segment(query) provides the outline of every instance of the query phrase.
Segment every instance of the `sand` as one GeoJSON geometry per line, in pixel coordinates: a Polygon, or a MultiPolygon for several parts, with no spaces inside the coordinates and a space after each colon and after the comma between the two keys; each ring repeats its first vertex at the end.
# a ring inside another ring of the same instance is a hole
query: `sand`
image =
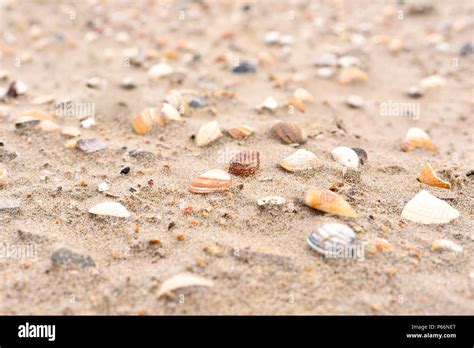
{"type": "Polygon", "coordinates": [[[435,1],[431,13],[413,14],[395,1],[281,1],[237,2],[99,1],[1,1],[0,67],[10,74],[0,85],[7,88],[11,81],[22,80],[28,85],[27,94],[1,102],[0,161],[9,174],[9,184],[0,190],[0,200],[20,200],[20,209],[0,209],[0,242],[3,251],[0,263],[0,314],[474,314],[474,242],[473,227],[474,177],[465,174],[474,168],[473,72],[474,55],[460,56],[459,49],[474,36],[473,3],[467,0],[435,1]],[[81,128],[78,115],[53,117],[56,124],[80,128],[83,138],[101,138],[108,148],[89,154],[65,147],[68,140],[60,131],[47,132],[36,129],[15,130],[14,117],[26,109],[54,113],[59,100],[94,104],[96,125],[88,129],[81,128]],[[382,237],[394,247],[391,251],[366,253],[364,259],[329,259],[311,250],[305,241],[308,234],[326,222],[340,222],[356,228],[358,244],[382,237]],[[159,106],[170,89],[194,89],[206,97],[207,107],[191,109],[182,123],[172,122],[141,137],[132,130],[132,117],[145,108],[159,106]],[[245,147],[259,150],[262,164],[256,174],[244,178],[234,176],[231,192],[199,195],[188,192],[189,181],[209,169],[225,169],[232,153],[245,147]],[[311,137],[300,147],[314,152],[324,165],[308,174],[286,173],[277,162],[297,150],[270,135],[270,125],[278,119],[301,124],[311,137]],[[459,210],[461,217],[446,225],[423,225],[400,218],[404,204],[424,188],[459,210]],[[358,57],[369,77],[367,81],[342,86],[335,78],[321,79],[313,62],[328,51],[358,57]],[[355,219],[329,215],[304,206],[304,194],[309,186],[329,187],[343,181],[339,192],[360,215],[355,219]],[[192,139],[201,125],[216,119],[222,129],[247,124],[256,130],[254,135],[241,141],[225,136],[207,147],[198,148],[192,139]],[[336,146],[361,147],[368,153],[368,163],[358,171],[342,170],[330,156],[336,146]],[[281,107],[273,113],[255,110],[270,95],[284,105],[297,87],[307,89],[316,100],[305,103],[305,113],[281,107]],[[186,272],[214,281],[212,287],[187,287],[158,298],[160,286],[172,276],[186,272]],[[420,127],[429,133],[438,150],[402,152],[399,145],[410,127],[420,127]],[[421,99],[410,99],[404,94],[408,87],[435,73],[444,77],[447,85],[427,91],[421,99]],[[132,213],[129,219],[93,216],[87,210],[102,201],[120,202],[132,213]],[[94,267],[54,265],[50,256],[61,247],[92,259],[94,267]],[[418,182],[416,176],[426,162],[453,185],[451,190],[432,188],[418,182]],[[256,73],[238,74],[230,72],[235,59],[255,62],[259,51],[273,54],[276,63],[258,63],[256,73]],[[381,104],[412,102],[420,109],[419,117],[383,115],[381,104]],[[151,82],[146,69],[162,61],[181,73],[151,82]],[[294,38],[290,46],[266,46],[263,40],[266,32],[274,30],[294,38]],[[450,239],[464,249],[460,254],[430,250],[436,239],[450,239]],[[282,207],[259,208],[255,201],[269,195],[283,196],[287,203],[282,207]],[[135,47],[146,53],[141,66],[128,65],[123,51],[135,47]],[[348,95],[361,95],[367,104],[360,110],[344,105],[348,95]],[[107,80],[106,88],[90,89],[85,83],[94,76],[107,80]],[[54,104],[32,105],[33,97],[54,94],[54,104]],[[163,59],[165,49],[174,49],[182,42],[190,48],[176,50],[177,58],[163,59]],[[391,53],[386,39],[400,38],[404,48],[391,53]],[[132,78],[138,88],[126,90],[118,86],[124,77],[132,78]],[[141,147],[151,154],[132,158],[128,151],[141,147]],[[110,185],[107,193],[97,192],[102,181],[110,185]],[[232,97],[214,95],[223,89],[236,94],[232,97]],[[223,53],[227,56],[228,65],[214,61],[223,53]],[[130,174],[119,174],[126,165],[131,167],[130,174]],[[275,87],[271,75],[284,82],[275,87]],[[190,63],[193,54],[201,57],[190,63]]]}

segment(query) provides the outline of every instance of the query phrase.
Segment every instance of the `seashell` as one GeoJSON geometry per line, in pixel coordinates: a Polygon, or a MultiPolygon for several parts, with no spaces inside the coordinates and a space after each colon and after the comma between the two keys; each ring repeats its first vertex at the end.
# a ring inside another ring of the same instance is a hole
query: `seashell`
{"type": "Polygon", "coordinates": [[[96,215],[110,216],[117,217],[126,218],[130,217],[130,213],[128,211],[122,204],[115,202],[102,202],[89,209],[89,213],[96,215]]]}
{"type": "Polygon", "coordinates": [[[307,141],[307,136],[303,128],[298,125],[293,123],[289,123],[278,121],[272,127],[273,132],[285,143],[292,144],[296,143],[301,144],[307,141]]]}
{"type": "Polygon", "coordinates": [[[406,92],[407,95],[412,98],[419,98],[423,96],[424,95],[424,91],[420,86],[414,85],[408,88],[406,92]]]}
{"type": "Polygon", "coordinates": [[[241,74],[244,73],[255,73],[256,71],[256,66],[253,64],[247,61],[242,61],[240,62],[232,68],[232,72],[235,73],[241,74]]]}
{"type": "Polygon", "coordinates": [[[171,292],[175,290],[187,287],[196,286],[213,287],[213,281],[188,273],[182,273],[174,276],[170,278],[163,283],[158,291],[157,297],[158,298],[171,292]]]}
{"type": "Polygon", "coordinates": [[[247,176],[255,173],[259,167],[260,163],[260,155],[258,151],[254,150],[248,149],[241,151],[234,155],[231,159],[229,169],[229,173],[240,176],[247,176]]]}
{"type": "Polygon", "coordinates": [[[95,118],[93,117],[89,117],[82,121],[81,122],[81,127],[86,128],[84,129],[88,129],[90,128],[96,124],[95,118]]]}
{"type": "Polygon", "coordinates": [[[338,58],[336,54],[332,53],[325,53],[319,57],[313,64],[316,66],[321,67],[334,67],[338,65],[338,58]]]}
{"type": "Polygon", "coordinates": [[[165,118],[158,108],[147,108],[139,114],[135,116],[132,124],[134,129],[136,133],[142,135],[147,133],[153,129],[156,125],[165,126],[166,122],[165,118]]]}
{"type": "Polygon", "coordinates": [[[22,129],[31,127],[39,124],[40,122],[41,121],[37,119],[30,116],[28,116],[24,115],[26,116],[21,116],[16,118],[15,121],[15,128],[19,130],[22,129]]]}
{"type": "Polygon", "coordinates": [[[265,32],[264,39],[265,44],[270,45],[274,45],[279,43],[280,39],[280,33],[277,31],[270,31],[266,33],[265,32]]]}
{"type": "Polygon", "coordinates": [[[367,163],[368,161],[368,157],[367,153],[364,149],[360,148],[350,148],[358,155],[359,159],[359,162],[363,165],[367,163]]]}
{"type": "Polygon", "coordinates": [[[421,80],[420,85],[421,87],[425,89],[429,89],[436,88],[444,86],[446,82],[444,77],[443,77],[439,75],[431,75],[421,80]]]}
{"type": "Polygon", "coordinates": [[[305,89],[301,88],[299,88],[295,90],[293,94],[293,97],[301,102],[310,102],[314,101],[314,97],[313,96],[310,92],[305,89]]]}
{"type": "Polygon", "coordinates": [[[463,248],[457,244],[449,240],[443,239],[439,240],[435,240],[432,244],[431,249],[434,250],[447,250],[452,251],[456,253],[461,253],[463,250],[463,248]]]}
{"type": "Polygon", "coordinates": [[[13,81],[10,85],[5,95],[6,97],[10,97],[15,98],[21,95],[25,94],[28,89],[27,85],[22,81],[18,80],[19,81],[13,81]]]}
{"type": "Polygon", "coordinates": [[[76,144],[76,147],[86,153],[92,153],[106,148],[106,146],[103,142],[96,138],[91,138],[87,139],[79,139],[76,144]]]}
{"type": "Polygon", "coordinates": [[[221,132],[218,124],[217,121],[213,121],[203,125],[199,130],[196,135],[196,144],[200,147],[205,146],[220,138],[222,136],[222,132],[221,132]]]}
{"type": "Polygon", "coordinates": [[[361,66],[361,63],[359,58],[352,56],[343,56],[339,58],[338,59],[338,66],[344,68],[354,67],[357,66],[361,66]]]}
{"type": "Polygon", "coordinates": [[[81,135],[81,131],[78,128],[74,127],[66,126],[62,128],[62,134],[68,136],[73,137],[77,137],[81,135]]]}
{"type": "Polygon", "coordinates": [[[262,104],[262,105],[257,109],[262,110],[266,109],[272,112],[276,110],[277,109],[279,105],[277,100],[275,98],[271,97],[267,97],[262,104]]]}
{"type": "Polygon", "coordinates": [[[230,136],[236,139],[244,139],[251,135],[254,131],[253,129],[249,127],[244,125],[245,126],[241,126],[233,128],[228,129],[227,133],[228,132],[230,136]]]}
{"type": "Polygon", "coordinates": [[[105,89],[107,85],[107,81],[98,77],[92,77],[86,82],[86,86],[92,89],[105,89]]]}
{"type": "Polygon", "coordinates": [[[315,154],[311,152],[304,149],[299,149],[291,155],[280,161],[280,166],[288,171],[293,172],[303,171],[312,169],[321,164],[315,154]]]}
{"type": "Polygon", "coordinates": [[[380,252],[385,252],[393,250],[393,245],[386,240],[387,239],[380,238],[376,238],[367,242],[365,246],[365,250],[370,253],[374,254],[380,252]]]}
{"type": "Polygon", "coordinates": [[[129,90],[133,89],[137,87],[137,85],[132,78],[128,77],[124,77],[126,78],[123,78],[119,85],[122,89],[129,90]]]}
{"type": "Polygon", "coordinates": [[[359,164],[359,157],[357,153],[352,149],[347,147],[336,147],[331,153],[332,156],[335,161],[341,165],[345,167],[358,169],[359,164]]]}
{"type": "Polygon", "coordinates": [[[109,187],[107,183],[105,182],[103,182],[98,185],[98,192],[105,192],[109,190],[109,187]]]}
{"type": "Polygon", "coordinates": [[[350,217],[357,217],[357,214],[347,201],[339,195],[329,190],[315,187],[310,187],[306,193],[305,198],[305,203],[309,206],[315,209],[331,214],[350,217]]]}
{"type": "Polygon", "coordinates": [[[317,70],[317,76],[327,79],[333,76],[335,72],[336,71],[332,68],[328,67],[323,67],[318,69],[317,70]]]}
{"type": "Polygon", "coordinates": [[[410,128],[407,133],[402,143],[402,151],[411,151],[417,148],[423,148],[432,151],[434,150],[434,146],[430,138],[426,132],[419,128],[410,128]]]}
{"type": "Polygon", "coordinates": [[[430,194],[429,192],[422,190],[406,204],[401,214],[402,217],[411,221],[426,224],[442,224],[447,223],[459,217],[460,215],[459,211],[444,201],[430,194]]]}
{"type": "Polygon", "coordinates": [[[214,169],[206,172],[193,180],[189,188],[189,191],[195,193],[202,193],[202,194],[222,191],[229,190],[232,184],[232,181],[230,175],[224,171],[219,169],[214,169]]]}
{"type": "Polygon", "coordinates": [[[55,98],[56,98],[54,94],[49,94],[51,95],[44,95],[36,97],[30,102],[35,105],[40,105],[49,104],[53,102],[54,102],[55,98]]]}
{"type": "Polygon", "coordinates": [[[350,247],[354,244],[356,236],[354,231],[349,227],[345,225],[336,223],[330,223],[319,227],[307,237],[307,242],[311,249],[322,254],[329,256],[334,252],[341,248],[346,248],[350,247]]]}
{"type": "Polygon", "coordinates": [[[182,121],[181,115],[180,114],[178,110],[176,109],[171,105],[167,103],[163,103],[161,110],[161,112],[165,115],[167,119],[175,121],[182,121]]]}
{"type": "Polygon", "coordinates": [[[39,123],[39,128],[44,131],[48,132],[55,131],[59,130],[61,127],[56,123],[50,120],[44,120],[39,123]]]}
{"type": "Polygon", "coordinates": [[[433,169],[430,164],[425,164],[424,168],[422,170],[418,175],[417,177],[418,181],[419,181],[427,185],[437,187],[449,189],[451,188],[451,184],[448,182],[444,181],[436,175],[433,169]]]}
{"type": "Polygon", "coordinates": [[[158,63],[150,67],[147,72],[149,77],[153,79],[158,79],[172,75],[174,72],[174,70],[170,65],[162,63],[158,63]]]}
{"type": "Polygon", "coordinates": [[[286,202],[284,198],[279,196],[267,196],[257,200],[257,205],[262,207],[263,206],[283,205],[286,202]]]}
{"type": "Polygon", "coordinates": [[[363,82],[368,80],[368,74],[364,71],[356,67],[346,67],[348,68],[343,68],[340,72],[338,78],[338,82],[343,85],[344,85],[356,82],[363,82]]]}
{"type": "Polygon", "coordinates": [[[350,95],[347,99],[346,101],[347,105],[351,107],[356,109],[363,108],[365,104],[365,103],[364,99],[360,96],[356,95],[350,95]]]}
{"type": "Polygon", "coordinates": [[[304,103],[294,98],[292,98],[288,101],[288,105],[291,105],[299,111],[301,112],[305,112],[305,108],[304,103]]]}
{"type": "Polygon", "coordinates": [[[0,187],[3,187],[7,185],[9,181],[8,178],[8,171],[4,168],[0,168],[0,187]]]}
{"type": "Polygon", "coordinates": [[[164,97],[165,101],[172,106],[182,115],[186,115],[189,111],[190,107],[189,108],[189,103],[186,96],[198,96],[198,92],[191,90],[172,90],[164,97]]]}

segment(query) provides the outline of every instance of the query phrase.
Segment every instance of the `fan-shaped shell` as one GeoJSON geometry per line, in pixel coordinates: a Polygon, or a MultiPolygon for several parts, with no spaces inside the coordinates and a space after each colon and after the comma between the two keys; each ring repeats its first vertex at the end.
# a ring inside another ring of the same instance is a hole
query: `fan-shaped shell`
{"type": "Polygon", "coordinates": [[[241,151],[234,155],[231,159],[229,169],[229,173],[236,175],[243,176],[247,176],[255,173],[259,167],[260,163],[260,155],[258,151],[254,150],[247,149],[242,151],[241,151]]]}
{"type": "Polygon", "coordinates": [[[97,215],[111,216],[116,217],[129,218],[130,214],[126,208],[122,205],[120,203],[114,202],[103,202],[98,204],[91,208],[90,207],[89,213],[97,215]]]}
{"type": "Polygon", "coordinates": [[[306,133],[303,128],[296,124],[279,121],[272,126],[272,130],[283,142],[288,144],[292,144],[296,143],[301,144],[307,141],[307,137],[306,133]]]}
{"type": "Polygon", "coordinates": [[[251,135],[254,131],[253,129],[249,127],[244,125],[245,126],[241,126],[228,129],[228,132],[230,136],[236,139],[240,139],[238,140],[244,139],[251,135]]]}
{"type": "Polygon", "coordinates": [[[429,192],[422,190],[405,205],[401,215],[402,217],[411,221],[426,224],[441,224],[448,223],[460,216],[459,211],[452,207],[444,201],[430,194],[429,192]]]}
{"type": "Polygon", "coordinates": [[[321,164],[315,154],[311,152],[304,149],[299,149],[291,155],[280,161],[280,166],[288,171],[293,172],[309,170],[315,168],[321,164]]]}
{"type": "Polygon", "coordinates": [[[357,217],[357,214],[347,201],[339,195],[329,190],[315,187],[310,187],[306,193],[305,199],[305,203],[309,206],[315,209],[331,214],[349,217],[357,217]]]}
{"type": "Polygon", "coordinates": [[[213,142],[218,139],[222,136],[222,132],[221,132],[218,124],[216,120],[205,124],[201,127],[196,135],[196,144],[200,147],[205,146],[213,142]]]}
{"type": "Polygon", "coordinates": [[[193,180],[189,188],[189,191],[195,193],[200,193],[202,194],[229,190],[232,184],[232,181],[230,175],[224,171],[219,169],[214,169],[206,172],[202,174],[193,180]]]}

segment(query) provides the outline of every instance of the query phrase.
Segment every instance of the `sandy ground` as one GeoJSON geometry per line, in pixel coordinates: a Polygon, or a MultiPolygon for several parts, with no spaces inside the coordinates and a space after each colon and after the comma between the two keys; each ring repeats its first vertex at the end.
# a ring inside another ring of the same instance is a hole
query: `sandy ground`
{"type": "Polygon", "coordinates": [[[474,168],[473,81],[474,55],[460,56],[459,49],[474,38],[474,6],[470,0],[435,1],[431,12],[413,15],[402,1],[216,1],[208,2],[128,1],[1,1],[0,6],[0,68],[9,73],[0,85],[6,89],[12,81],[21,80],[29,86],[25,95],[3,100],[0,133],[0,161],[9,174],[9,184],[0,190],[0,200],[20,200],[20,209],[0,209],[0,242],[3,248],[0,263],[0,314],[474,314],[473,177],[465,174],[474,168]],[[80,128],[80,116],[54,116],[58,125],[79,127],[84,138],[97,137],[106,142],[107,149],[89,154],[65,147],[68,140],[61,132],[45,132],[38,129],[15,130],[15,117],[26,109],[55,113],[55,104],[32,105],[33,98],[47,94],[76,103],[94,103],[96,125],[88,129],[80,128]],[[389,252],[366,253],[364,260],[326,258],[307,247],[306,236],[325,222],[340,222],[356,228],[359,243],[383,237],[394,247],[389,252]],[[182,123],[173,122],[142,136],[133,133],[132,117],[146,107],[159,106],[170,89],[193,89],[206,96],[207,107],[192,109],[182,123]],[[261,166],[255,175],[245,178],[234,176],[231,192],[199,195],[188,192],[189,181],[209,169],[226,169],[226,161],[234,151],[251,147],[261,153],[261,166]],[[296,150],[269,134],[270,123],[278,119],[300,123],[311,136],[301,147],[314,152],[325,165],[309,174],[294,174],[283,171],[277,162],[296,150]],[[460,210],[461,217],[446,225],[422,225],[400,218],[402,207],[423,188],[460,210]],[[327,52],[359,57],[369,81],[345,85],[318,76],[314,61],[327,52]],[[330,216],[303,205],[304,192],[311,186],[329,187],[341,180],[345,184],[339,191],[360,215],[355,219],[330,216]],[[256,133],[241,142],[226,136],[205,148],[196,147],[192,137],[202,124],[217,119],[222,129],[247,123],[256,133]],[[337,146],[363,147],[370,161],[357,172],[342,172],[329,153],[337,146]],[[316,98],[302,113],[283,106],[273,113],[254,110],[270,95],[284,105],[296,88],[305,88],[316,98]],[[158,290],[166,279],[186,271],[213,281],[214,287],[189,287],[158,298],[158,290]],[[439,151],[400,152],[400,143],[410,127],[421,127],[429,133],[439,151]],[[92,258],[95,267],[53,266],[51,254],[62,247],[92,258]],[[449,190],[431,188],[418,182],[415,177],[427,161],[454,186],[449,190]],[[101,201],[119,201],[132,213],[129,219],[93,216],[87,210],[101,201]],[[427,91],[421,99],[410,99],[404,94],[408,87],[433,74],[444,76],[447,85],[427,91]],[[381,103],[418,102],[420,117],[382,116],[381,103]],[[175,75],[152,81],[146,70],[159,61],[179,71],[175,75]],[[293,38],[293,45],[265,46],[264,33],[274,30],[293,38]],[[465,249],[462,253],[431,251],[431,243],[438,239],[450,239],[465,249]],[[255,200],[268,195],[280,195],[288,201],[284,207],[260,209],[255,200]],[[234,74],[230,69],[236,58],[257,63],[256,74],[234,74]],[[126,53],[134,47],[145,54],[140,66],[125,64],[126,53]],[[347,108],[345,99],[355,93],[367,101],[364,109],[347,108]],[[107,87],[93,90],[85,85],[92,76],[106,79],[107,87]],[[127,91],[118,85],[125,76],[133,79],[138,87],[127,91]],[[274,64],[256,62],[262,51],[274,55],[274,64]],[[391,52],[385,41],[400,38],[402,48],[391,52]],[[152,153],[135,159],[128,151],[141,147],[152,153]],[[107,181],[109,193],[98,193],[98,184],[107,181]],[[234,92],[234,97],[216,96],[222,90],[234,92]],[[215,62],[218,55],[224,55],[229,63],[215,62]],[[128,175],[119,174],[124,166],[132,167],[128,175]],[[271,75],[283,81],[277,87],[271,75]],[[173,59],[167,50],[178,53],[173,59]]]}

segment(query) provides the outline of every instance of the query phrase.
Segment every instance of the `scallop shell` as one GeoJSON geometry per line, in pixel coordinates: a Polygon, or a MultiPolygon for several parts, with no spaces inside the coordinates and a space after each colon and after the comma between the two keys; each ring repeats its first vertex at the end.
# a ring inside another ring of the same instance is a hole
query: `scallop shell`
{"type": "Polygon", "coordinates": [[[279,121],[272,126],[272,129],[277,136],[285,143],[290,144],[296,143],[301,144],[307,141],[307,137],[306,133],[303,128],[296,124],[279,121]]]}
{"type": "Polygon", "coordinates": [[[431,249],[434,250],[448,250],[452,251],[456,253],[461,253],[463,250],[463,248],[457,244],[449,240],[443,239],[439,240],[435,240],[432,244],[431,249]]]}
{"type": "Polygon", "coordinates": [[[309,206],[315,209],[331,214],[350,217],[357,217],[357,214],[347,201],[339,195],[329,190],[315,187],[310,187],[306,193],[305,199],[305,203],[309,206]]]}
{"type": "Polygon", "coordinates": [[[349,247],[354,244],[356,236],[354,231],[349,227],[345,225],[336,223],[329,223],[331,224],[326,224],[318,228],[307,237],[307,243],[312,249],[322,254],[327,255],[338,248],[343,247],[349,247]]]}
{"type": "Polygon", "coordinates": [[[165,118],[158,108],[147,108],[139,114],[134,117],[133,123],[133,127],[136,133],[142,135],[147,133],[157,125],[163,126],[167,123],[165,118]]]}
{"type": "Polygon", "coordinates": [[[102,202],[89,209],[89,213],[97,215],[110,216],[116,217],[127,218],[131,215],[130,214],[126,208],[121,204],[116,202],[102,202]]]}
{"type": "Polygon", "coordinates": [[[353,168],[357,169],[359,165],[359,157],[357,153],[352,149],[347,147],[336,147],[331,153],[332,156],[335,161],[341,165],[345,167],[353,168]]]}
{"type": "Polygon", "coordinates": [[[444,201],[430,194],[429,192],[422,190],[406,204],[400,216],[411,221],[426,224],[442,224],[447,223],[459,217],[460,215],[459,211],[452,207],[444,201]]]}
{"type": "Polygon", "coordinates": [[[411,151],[417,148],[423,148],[431,151],[434,150],[434,146],[430,138],[427,133],[423,130],[419,128],[410,128],[407,133],[402,143],[402,151],[411,151]]]}
{"type": "Polygon", "coordinates": [[[293,172],[309,170],[316,167],[321,164],[315,154],[311,152],[304,149],[299,149],[291,155],[280,161],[280,166],[288,171],[293,172]]]}
{"type": "Polygon", "coordinates": [[[196,286],[213,287],[213,281],[188,273],[182,273],[174,276],[170,278],[163,283],[158,291],[157,297],[160,297],[169,293],[175,290],[187,287],[196,286]]]}
{"type": "Polygon", "coordinates": [[[236,139],[240,139],[239,140],[246,138],[252,134],[253,134],[254,130],[253,129],[249,127],[244,125],[245,126],[241,126],[228,129],[228,132],[230,136],[236,139]]]}
{"type": "Polygon", "coordinates": [[[216,120],[211,122],[207,123],[201,127],[196,135],[196,144],[200,147],[208,145],[222,136],[222,132],[221,132],[218,124],[216,120]]]}
{"type": "Polygon", "coordinates": [[[430,164],[425,164],[424,168],[422,170],[418,175],[417,177],[418,181],[419,181],[427,185],[441,188],[450,189],[452,185],[448,182],[444,181],[436,175],[433,169],[430,164]]]}
{"type": "Polygon", "coordinates": [[[163,103],[161,110],[161,112],[165,115],[167,119],[175,121],[182,121],[181,115],[180,114],[178,110],[170,104],[166,103],[163,103]]]}
{"type": "Polygon", "coordinates": [[[9,181],[8,180],[8,171],[4,168],[0,168],[0,187],[6,186],[7,185],[9,181]]]}
{"type": "Polygon", "coordinates": [[[344,85],[356,82],[363,82],[368,80],[368,76],[366,72],[356,67],[351,66],[351,67],[342,68],[338,77],[338,82],[343,85],[344,85]]]}
{"type": "Polygon", "coordinates": [[[224,171],[219,169],[214,169],[206,172],[193,180],[189,188],[189,191],[195,193],[202,193],[202,194],[222,191],[229,190],[232,184],[232,181],[230,175],[224,171]]]}
{"type": "Polygon", "coordinates": [[[234,155],[231,159],[229,169],[229,173],[240,176],[247,176],[255,173],[259,167],[260,163],[260,155],[258,151],[246,149],[246,150],[241,151],[234,155]]]}

